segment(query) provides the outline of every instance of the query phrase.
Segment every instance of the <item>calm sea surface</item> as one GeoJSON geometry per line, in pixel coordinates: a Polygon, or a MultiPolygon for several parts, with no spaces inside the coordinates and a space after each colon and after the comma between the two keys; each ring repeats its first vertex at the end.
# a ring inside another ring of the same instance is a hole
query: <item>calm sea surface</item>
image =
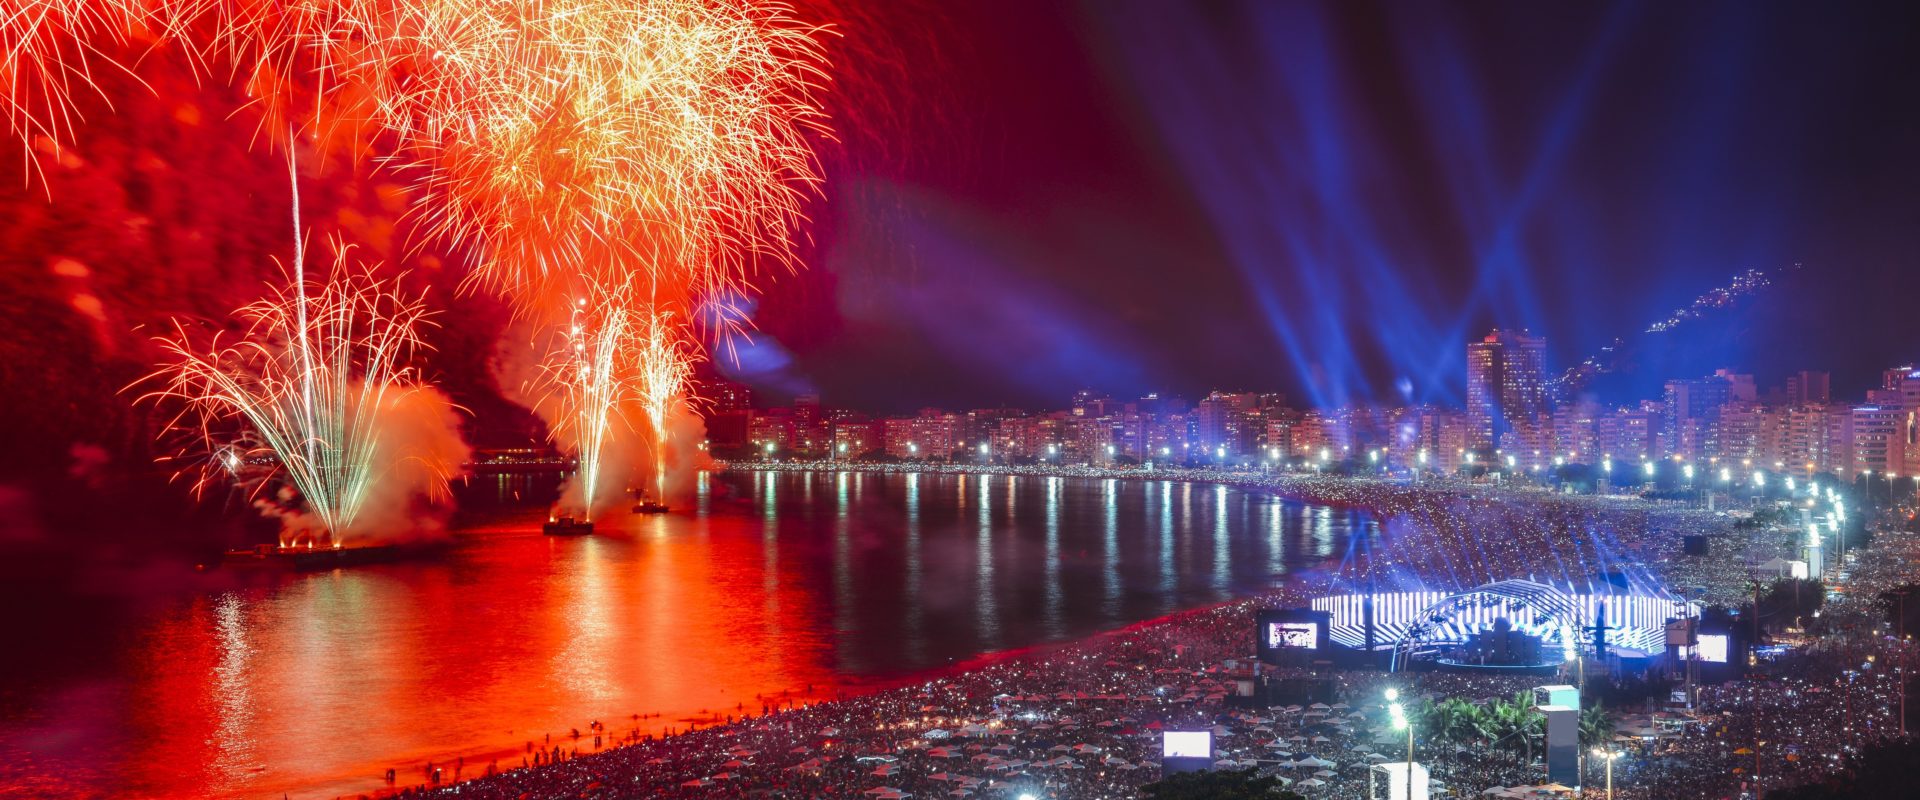
{"type": "Polygon", "coordinates": [[[613,515],[592,537],[554,538],[539,534],[552,477],[476,477],[465,490],[456,545],[437,559],[306,574],[203,577],[205,586],[111,613],[32,611],[72,618],[71,632],[35,647],[87,646],[87,657],[44,660],[78,667],[48,676],[25,667],[0,715],[0,796],[325,797],[379,789],[388,766],[417,783],[423,762],[518,765],[524,742],[602,721],[615,730],[678,728],[760,708],[760,696],[825,696],[891,685],[981,654],[1073,638],[1267,588],[1283,574],[1342,556],[1350,535],[1375,525],[1365,513],[1290,502],[1239,489],[1180,483],[993,476],[814,473],[710,475],[690,507],[665,516],[613,515]]]}

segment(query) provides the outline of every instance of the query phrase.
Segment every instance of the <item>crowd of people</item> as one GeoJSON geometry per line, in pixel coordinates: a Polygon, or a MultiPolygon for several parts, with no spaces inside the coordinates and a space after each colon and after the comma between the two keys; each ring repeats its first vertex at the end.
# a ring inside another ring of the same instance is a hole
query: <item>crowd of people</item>
{"type": "MultiPolygon", "coordinates": [[[[1364,796],[1376,764],[1405,759],[1406,736],[1389,728],[1382,694],[1395,687],[1409,700],[1459,698],[1485,703],[1542,682],[1531,676],[1326,670],[1337,691],[1331,702],[1266,708],[1235,701],[1237,680],[1252,675],[1254,616],[1262,608],[1303,606],[1311,596],[1361,578],[1470,584],[1509,577],[1584,580],[1612,571],[1655,586],[1693,587],[1707,601],[1745,596],[1752,554],[1793,546],[1785,526],[1735,531],[1731,517],[1672,504],[1434,481],[1414,485],[1366,479],[1156,469],[1152,479],[1221,481],[1279,492],[1300,500],[1365,507],[1382,521],[1381,547],[1312,579],[1292,582],[1262,595],[1173,616],[1051,650],[1006,656],[917,684],[851,698],[767,706],[724,724],[662,738],[590,726],[586,735],[539,745],[539,760],[459,783],[398,789],[399,795],[471,798],[630,797],[985,797],[1129,798],[1162,776],[1162,732],[1210,730],[1218,768],[1250,768],[1278,776],[1308,798],[1364,796]],[[1709,557],[1680,557],[1681,532],[1726,538],[1709,557]]],[[[1757,676],[1701,688],[1694,702],[1672,705],[1665,694],[1613,712],[1644,715],[1606,745],[1628,756],[1615,762],[1615,791],[1626,798],[1757,797],[1760,790],[1806,781],[1834,768],[1865,742],[1899,733],[1897,668],[1904,669],[1912,650],[1876,625],[1864,591],[1913,575],[1920,560],[1920,536],[1891,535],[1837,577],[1858,596],[1831,603],[1825,613],[1854,620],[1758,667],[1757,676]]],[[[1437,739],[1416,730],[1415,754],[1449,796],[1473,797],[1546,783],[1537,756],[1437,739]]],[[[1088,467],[993,467],[994,471],[1075,473],[1088,467]]],[[[1597,784],[1600,760],[1583,770],[1597,784]]]]}

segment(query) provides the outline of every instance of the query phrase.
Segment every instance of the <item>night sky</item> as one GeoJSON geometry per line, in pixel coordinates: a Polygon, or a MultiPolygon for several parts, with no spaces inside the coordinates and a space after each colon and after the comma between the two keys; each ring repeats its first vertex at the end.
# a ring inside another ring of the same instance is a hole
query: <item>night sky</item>
{"type": "MultiPolygon", "coordinates": [[[[1660,379],[1735,366],[1774,384],[1788,369],[1832,369],[1837,392],[1856,397],[1884,366],[1920,357],[1912,323],[1920,176],[1920,8],[1826,3],[1542,4],[855,2],[823,0],[803,6],[837,31],[828,44],[835,140],[818,142],[824,178],[798,275],[768,274],[754,317],[760,333],[719,370],[758,389],[766,405],[816,391],[830,404],[891,413],[924,406],[1059,408],[1076,388],[1199,395],[1213,388],[1287,392],[1300,405],[1374,401],[1458,403],[1464,378],[1462,343],[1497,324],[1546,334],[1561,368],[1750,268],[1788,271],[1762,295],[1668,335],[1633,338],[1641,358],[1600,399],[1625,403],[1656,392],[1660,379]]],[[[138,474],[157,480],[154,412],[125,390],[156,363],[150,336],[171,317],[218,319],[278,280],[287,242],[285,164],[254,138],[259,119],[235,88],[199,79],[163,54],[139,61],[138,77],[98,73],[113,106],[92,98],[63,161],[29,181],[18,157],[0,158],[0,416],[0,516],[15,514],[21,497],[71,497],[138,474]]],[[[398,179],[336,155],[303,180],[312,236],[341,236],[398,270],[440,310],[429,374],[472,414],[467,435],[478,447],[525,443],[541,431],[493,377],[507,311],[497,297],[459,291],[464,255],[411,247],[398,179]]],[[[138,501],[191,507],[181,488],[153,486],[138,501]]]]}
{"type": "Polygon", "coordinates": [[[1495,325],[1528,327],[1549,337],[1556,366],[1567,366],[1745,270],[1802,266],[1750,303],[1647,348],[1671,356],[1618,394],[1654,391],[1663,372],[1738,367],[1773,382],[1788,369],[1829,368],[1849,394],[1920,350],[1909,323],[1920,209],[1916,196],[1920,14],[1912,6],[1790,3],[1460,4],[1103,2],[1078,5],[982,2],[898,9],[846,28],[850,41],[886,30],[880,55],[849,41],[835,59],[845,92],[836,108],[851,152],[829,153],[828,200],[818,208],[813,272],[778,284],[760,319],[766,346],[733,369],[779,402],[792,391],[820,391],[829,403],[904,410],[923,404],[1057,406],[1076,387],[1199,394],[1212,388],[1284,390],[1304,403],[1458,401],[1463,381],[1462,343],[1495,325]],[[880,97],[884,110],[840,107],[880,97]]]}

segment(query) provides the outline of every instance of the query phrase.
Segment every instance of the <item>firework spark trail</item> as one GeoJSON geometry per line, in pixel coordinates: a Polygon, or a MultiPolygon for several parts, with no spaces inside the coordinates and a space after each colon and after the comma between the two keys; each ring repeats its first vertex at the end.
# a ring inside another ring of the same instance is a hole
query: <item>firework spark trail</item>
{"type": "Polygon", "coordinates": [[[584,297],[577,299],[568,331],[540,367],[540,397],[535,407],[547,410],[555,440],[572,447],[578,466],[573,488],[579,495],[579,514],[588,520],[607,499],[600,494],[604,486],[608,448],[613,426],[623,420],[622,407],[633,399],[631,378],[623,373],[635,331],[634,314],[614,296],[600,295],[592,299],[584,297]]]}
{"type": "Polygon", "coordinates": [[[36,143],[55,153],[69,139],[80,116],[75,93],[88,92],[104,96],[94,75],[95,64],[122,68],[117,62],[100,54],[101,45],[125,44],[136,33],[149,32],[158,18],[148,2],[140,0],[4,0],[0,5],[0,108],[4,109],[8,132],[28,146],[22,150],[29,177],[40,174],[32,153],[36,143]]]}
{"type": "Polygon", "coordinates": [[[666,499],[666,454],[669,441],[668,421],[671,415],[683,408],[691,401],[690,388],[695,355],[691,350],[691,335],[684,322],[669,310],[651,308],[645,314],[645,333],[638,338],[635,356],[638,375],[638,394],[652,431],[651,447],[653,456],[654,498],[663,503],[666,499]]]}
{"type": "Polygon", "coordinates": [[[276,133],[298,116],[316,137],[333,125],[370,125],[388,133],[391,168],[416,176],[415,220],[426,238],[477,252],[481,279],[524,296],[569,289],[580,272],[610,270],[592,277],[603,285],[627,284],[633,273],[697,296],[745,289],[763,260],[791,267],[803,200],[820,182],[809,137],[829,136],[817,98],[827,81],[818,41],[825,29],[799,23],[787,4],[763,0],[256,0],[10,0],[0,7],[0,40],[9,124],[25,140],[36,131],[71,130],[75,88],[94,85],[89,69],[101,47],[139,30],[177,42],[196,68],[226,62],[264,107],[263,130],[276,133]],[[314,113],[295,115],[290,106],[310,87],[314,113]]]}
{"type": "MultiPolygon", "coordinates": [[[[414,178],[417,201],[411,214],[422,237],[476,253],[478,279],[508,292],[525,315],[540,319],[567,308],[572,344],[542,369],[543,402],[555,439],[576,452],[583,514],[604,501],[607,437],[621,405],[638,392],[652,424],[656,489],[663,490],[668,416],[684,397],[692,362],[703,356],[697,337],[659,308],[722,304],[752,293],[751,278],[762,261],[791,267],[803,201],[819,180],[808,136],[827,134],[815,96],[825,81],[817,40],[823,29],[799,25],[785,4],[748,0],[433,0],[333,0],[290,7],[271,2],[237,4],[221,26],[232,62],[251,66],[250,85],[272,88],[295,73],[372,98],[367,113],[394,140],[387,167],[414,178]],[[583,310],[575,301],[584,287],[625,287],[583,310]],[[641,295],[650,309],[644,323],[631,317],[641,295]],[[635,337],[639,329],[659,325],[658,335],[635,337]],[[641,354],[615,352],[637,341],[641,354]]],[[[702,316],[716,342],[730,342],[742,317],[723,313],[702,316]]]]}
{"type": "Polygon", "coordinates": [[[745,288],[762,259],[790,267],[804,197],[819,181],[809,137],[827,133],[815,96],[826,82],[816,40],[824,31],[797,23],[786,4],[756,0],[330,0],[292,5],[261,0],[236,3],[222,13],[221,48],[255,86],[276,86],[295,73],[372,97],[368,114],[394,138],[390,168],[415,175],[417,222],[428,238],[478,251],[481,279],[527,298],[569,293],[583,272],[600,285],[626,285],[637,274],[694,295],[745,288]]]}
{"type": "MultiPolygon", "coordinates": [[[[430,316],[420,298],[407,298],[348,262],[349,247],[336,246],[332,276],[311,295],[297,286],[239,309],[234,315],[245,327],[236,338],[221,332],[202,338],[176,320],[172,334],[155,340],[174,362],[147,378],[162,385],[141,399],[182,402],[172,428],[189,427],[209,450],[220,450],[216,442],[235,421],[250,429],[263,450],[246,456],[271,454],[282,476],[299,494],[306,510],[339,546],[355,529],[376,481],[411,454],[383,451],[380,418],[384,411],[425,387],[409,360],[422,345],[417,334],[430,316]]],[[[443,491],[448,473],[444,465],[428,464],[443,491]]],[[[229,469],[240,459],[225,455],[229,469]]]]}
{"type": "MultiPolygon", "coordinates": [[[[831,137],[817,99],[828,82],[819,41],[827,29],[799,23],[789,5],[772,0],[86,0],[0,0],[11,3],[0,23],[0,45],[21,58],[5,67],[9,122],[24,139],[35,130],[71,130],[73,89],[95,85],[86,69],[103,38],[127,41],[135,30],[160,41],[179,41],[197,71],[225,62],[261,105],[262,131],[327,139],[338,126],[381,132],[382,165],[413,178],[412,221],[421,239],[475,255],[475,279],[507,292],[524,315],[542,319],[572,305],[582,286],[618,286],[646,298],[655,322],[694,317],[664,315],[659,308],[723,305],[754,293],[753,278],[765,263],[793,269],[804,201],[820,182],[811,140],[831,137]]],[[[579,441],[590,506],[599,485],[608,421],[633,390],[621,370],[642,369],[658,450],[663,450],[665,421],[692,360],[703,357],[697,338],[680,333],[647,341],[644,369],[625,365],[636,303],[617,298],[593,305],[587,338],[545,372],[569,436],[579,441]]],[[[284,428],[327,429],[334,388],[319,380],[332,365],[317,357],[334,289],[314,300],[314,320],[299,319],[309,308],[303,276],[296,278],[290,331],[256,310],[254,324],[293,343],[303,366],[247,369],[298,373],[297,420],[256,420],[284,428]]],[[[227,404],[245,406],[243,382],[214,380],[243,347],[190,357],[183,337],[175,351],[227,404]]],[[[706,314],[699,320],[718,342],[737,332],[738,315],[706,314]]],[[[326,437],[301,436],[307,463],[328,461],[326,437]]],[[[313,502],[333,505],[335,486],[315,485],[313,502]]]]}

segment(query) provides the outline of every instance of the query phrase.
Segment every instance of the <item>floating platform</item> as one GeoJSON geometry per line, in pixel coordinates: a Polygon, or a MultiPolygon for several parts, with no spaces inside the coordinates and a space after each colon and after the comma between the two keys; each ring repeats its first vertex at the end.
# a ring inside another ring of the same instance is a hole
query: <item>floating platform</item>
{"type": "Polygon", "coordinates": [[[262,545],[252,548],[226,551],[221,563],[223,567],[304,570],[320,570],[400,560],[423,552],[423,548],[404,548],[399,545],[379,545],[331,547],[282,547],[274,545],[262,545]]]}
{"type": "Polygon", "coordinates": [[[542,526],[543,534],[551,536],[572,536],[589,535],[593,533],[594,525],[590,520],[578,519],[568,516],[562,516],[551,519],[542,526]]]}
{"type": "Polygon", "coordinates": [[[632,513],[639,514],[660,514],[670,512],[670,507],[666,504],[650,500],[643,500],[636,503],[632,508],[632,513]]]}

